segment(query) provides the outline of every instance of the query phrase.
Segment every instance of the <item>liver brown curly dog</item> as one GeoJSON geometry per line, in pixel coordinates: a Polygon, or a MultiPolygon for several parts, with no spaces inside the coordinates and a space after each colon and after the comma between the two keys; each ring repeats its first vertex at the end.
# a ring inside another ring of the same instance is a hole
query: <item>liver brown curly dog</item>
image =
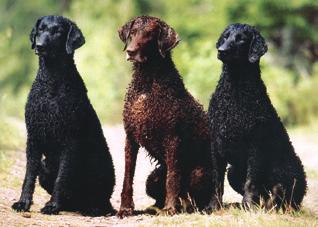
{"type": "Polygon", "coordinates": [[[306,191],[306,178],[302,164],[291,143],[287,133],[274,108],[267,94],[266,88],[261,78],[259,63],[260,58],[268,49],[262,36],[254,27],[244,24],[234,24],[227,27],[220,37],[217,43],[218,57],[223,63],[223,71],[215,92],[210,102],[209,113],[212,138],[212,149],[221,155],[224,161],[223,166],[223,174],[227,163],[231,164],[228,173],[228,180],[233,189],[243,196],[243,203],[245,207],[259,203],[261,198],[265,201],[265,208],[270,209],[275,205],[278,210],[281,206],[283,209],[290,208],[298,209],[306,191]]]}
{"type": "Polygon", "coordinates": [[[87,96],[87,91],[84,83],[74,64],[73,56],[75,50],[83,45],[85,41],[83,36],[76,24],[66,18],[59,16],[45,16],[38,20],[30,35],[32,46],[39,58],[39,69],[29,94],[25,112],[25,117],[27,129],[27,146],[26,151],[27,157],[26,172],[19,201],[13,204],[12,208],[18,211],[29,211],[31,204],[37,176],[39,176],[39,183],[52,197],[40,211],[46,214],[56,214],[62,210],[79,211],[86,215],[103,215],[113,211],[110,201],[115,181],[113,163],[103,133],[99,120],[87,96]]]}
{"type": "Polygon", "coordinates": [[[156,200],[155,206],[163,208],[163,212],[171,215],[181,210],[181,205],[188,213],[193,209],[189,200],[189,195],[200,210],[205,208],[212,209],[217,207],[221,199],[216,197],[215,182],[217,171],[214,157],[211,157],[207,114],[203,110],[202,106],[192,97],[186,89],[179,74],[172,61],[170,52],[179,42],[177,33],[164,22],[157,18],[148,16],[140,16],[130,21],[119,30],[119,36],[125,44],[127,59],[133,62],[133,77],[126,96],[123,115],[126,134],[125,159],[125,171],[119,216],[131,215],[134,208],[132,187],[137,155],[139,147],[145,147],[151,157],[158,161],[158,167],[149,175],[146,185],[147,194],[156,200]]]}

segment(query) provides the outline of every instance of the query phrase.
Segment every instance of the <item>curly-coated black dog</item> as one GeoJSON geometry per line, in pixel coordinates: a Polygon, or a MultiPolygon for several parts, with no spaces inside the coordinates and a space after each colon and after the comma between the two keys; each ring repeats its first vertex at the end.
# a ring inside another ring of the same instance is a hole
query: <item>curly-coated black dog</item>
{"type": "Polygon", "coordinates": [[[52,197],[40,211],[45,214],[57,214],[60,210],[78,211],[87,215],[102,215],[113,211],[110,201],[115,181],[113,163],[103,133],[99,120],[87,96],[87,91],[73,61],[74,50],[83,45],[85,41],[83,36],[76,24],[66,18],[59,16],[45,16],[38,20],[30,35],[32,46],[39,57],[39,69],[28,98],[26,106],[25,116],[28,136],[26,153],[27,157],[26,172],[20,200],[11,206],[15,211],[28,211],[31,205],[36,179],[39,175],[39,183],[52,197]]]}
{"type": "Polygon", "coordinates": [[[175,67],[171,57],[171,49],[175,47],[179,41],[177,33],[163,21],[157,18],[148,16],[139,16],[130,21],[119,30],[120,39],[126,44],[125,48],[128,60],[133,61],[133,78],[126,95],[123,117],[126,134],[125,159],[125,173],[121,198],[121,206],[118,214],[120,217],[132,214],[134,208],[132,187],[137,155],[139,147],[145,147],[151,157],[158,161],[158,167],[149,175],[146,185],[147,194],[156,200],[156,207],[163,208],[163,212],[171,215],[183,209],[189,212],[193,209],[189,200],[190,196],[199,209],[207,208],[214,209],[219,205],[220,199],[216,197],[215,185],[216,165],[210,151],[208,122],[208,118],[202,107],[189,93],[186,89],[178,72],[175,67]]]}
{"type": "Polygon", "coordinates": [[[224,174],[227,163],[231,164],[228,173],[228,180],[233,189],[243,195],[243,205],[249,207],[253,204],[259,204],[261,197],[264,201],[266,208],[276,207],[285,209],[290,208],[299,209],[306,190],[306,178],[302,164],[299,158],[296,154],[290,141],[288,135],[267,94],[266,88],[260,76],[259,58],[268,50],[262,35],[253,27],[245,24],[234,24],[227,27],[220,37],[216,45],[218,52],[218,57],[223,63],[223,72],[210,102],[209,111],[212,149],[222,157],[224,161],[222,169],[224,174]]]}

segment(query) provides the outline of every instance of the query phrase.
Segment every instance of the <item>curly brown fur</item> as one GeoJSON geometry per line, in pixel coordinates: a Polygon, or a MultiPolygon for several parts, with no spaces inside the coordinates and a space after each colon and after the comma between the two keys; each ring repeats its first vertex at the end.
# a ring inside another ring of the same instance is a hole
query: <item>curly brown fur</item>
{"type": "MultiPolygon", "coordinates": [[[[234,24],[227,27],[217,42],[218,58],[223,61],[223,71],[215,92],[210,102],[209,111],[212,149],[223,158],[222,170],[224,174],[227,163],[231,165],[228,171],[228,180],[233,189],[243,195],[243,204],[247,207],[259,203],[262,198],[265,202],[266,209],[271,209],[274,205],[278,209],[282,207],[284,209],[288,208],[299,209],[306,191],[306,178],[302,164],[289,139],[288,135],[273,106],[267,94],[266,88],[260,76],[259,58],[268,50],[263,38],[255,28],[244,24],[234,24]]],[[[220,179],[224,180],[224,175],[220,179]]]]}
{"type": "Polygon", "coordinates": [[[134,19],[123,26],[119,31],[119,36],[126,45],[127,59],[133,61],[133,73],[126,97],[123,115],[126,134],[125,161],[125,171],[119,216],[131,215],[134,208],[132,187],[137,154],[139,147],[145,147],[151,157],[157,160],[159,166],[149,175],[146,186],[147,193],[156,200],[156,206],[163,208],[165,213],[174,214],[180,210],[179,200],[188,202],[188,194],[192,198],[199,208],[215,209],[221,200],[216,195],[215,187],[216,161],[211,155],[209,144],[209,133],[207,116],[202,107],[187,91],[177,70],[171,58],[170,51],[179,41],[176,32],[164,22],[154,17],[142,16],[134,19]]]}
{"type": "Polygon", "coordinates": [[[39,19],[32,31],[30,36],[32,47],[39,56],[39,69],[29,94],[25,112],[25,117],[27,129],[27,144],[26,153],[27,157],[26,172],[19,201],[13,204],[12,208],[17,211],[29,211],[31,204],[37,176],[39,176],[39,183],[52,197],[40,211],[46,214],[56,214],[62,210],[79,211],[86,215],[103,215],[113,211],[110,201],[115,181],[113,163],[102,130],[99,120],[87,96],[87,90],[76,68],[73,58],[73,51],[84,44],[84,38],[78,27],[68,19],[60,16],[46,16],[39,19]]]}

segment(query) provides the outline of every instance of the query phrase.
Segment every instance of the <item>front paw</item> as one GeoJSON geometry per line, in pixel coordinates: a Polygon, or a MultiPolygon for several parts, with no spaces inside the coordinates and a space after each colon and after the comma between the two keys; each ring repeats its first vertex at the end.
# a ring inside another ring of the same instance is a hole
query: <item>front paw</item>
{"type": "Polygon", "coordinates": [[[53,202],[49,202],[41,209],[41,213],[51,215],[55,215],[59,213],[60,209],[57,203],[53,202]]]}
{"type": "Polygon", "coordinates": [[[172,216],[178,213],[177,209],[173,206],[167,206],[165,207],[160,211],[160,215],[163,215],[168,216],[166,215],[172,216]]]}
{"type": "Polygon", "coordinates": [[[221,203],[218,199],[213,199],[215,200],[211,200],[209,204],[205,207],[204,206],[203,212],[208,213],[206,214],[211,214],[211,213],[220,209],[221,209],[222,205],[222,201],[221,203]]]}
{"type": "Polygon", "coordinates": [[[30,210],[30,207],[32,203],[31,200],[23,200],[25,201],[20,201],[16,202],[12,205],[12,209],[18,212],[25,212],[30,210]]]}
{"type": "Polygon", "coordinates": [[[259,202],[259,197],[254,195],[252,194],[254,193],[245,193],[243,197],[242,204],[244,209],[248,210],[252,208],[258,204],[259,202]]]}
{"type": "Polygon", "coordinates": [[[122,219],[122,218],[130,216],[134,215],[133,214],[134,209],[132,208],[119,208],[121,209],[117,212],[116,216],[117,216],[122,219]]]}

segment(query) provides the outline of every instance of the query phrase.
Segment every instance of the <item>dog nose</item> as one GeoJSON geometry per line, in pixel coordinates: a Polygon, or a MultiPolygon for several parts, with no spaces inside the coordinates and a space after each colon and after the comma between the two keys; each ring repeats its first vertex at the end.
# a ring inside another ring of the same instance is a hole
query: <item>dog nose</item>
{"type": "Polygon", "coordinates": [[[36,49],[41,50],[45,49],[44,48],[44,45],[42,44],[36,44],[36,49]]]}
{"type": "Polygon", "coordinates": [[[220,46],[219,46],[217,50],[220,52],[225,52],[229,50],[230,48],[230,44],[226,42],[224,43],[220,46]]]}
{"type": "Polygon", "coordinates": [[[224,45],[221,45],[218,49],[219,52],[225,52],[229,49],[224,45]]]}
{"type": "Polygon", "coordinates": [[[219,53],[220,52],[224,52],[225,50],[226,49],[222,46],[218,48],[219,53]]]}
{"type": "Polygon", "coordinates": [[[127,54],[132,57],[133,56],[135,56],[137,52],[137,50],[131,50],[127,49],[127,54]]]}

